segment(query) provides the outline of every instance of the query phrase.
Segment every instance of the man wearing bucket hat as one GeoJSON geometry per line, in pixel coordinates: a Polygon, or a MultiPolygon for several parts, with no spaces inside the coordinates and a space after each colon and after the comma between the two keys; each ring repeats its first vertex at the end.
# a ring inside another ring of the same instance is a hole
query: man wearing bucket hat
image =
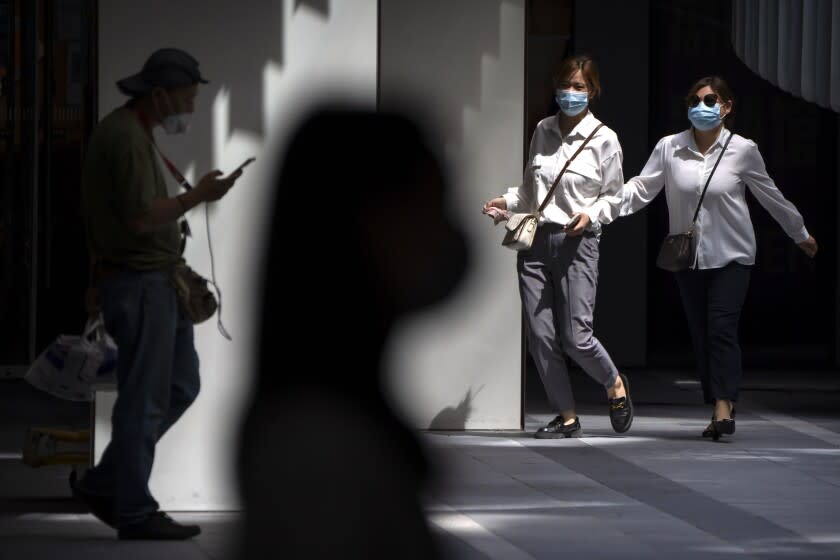
{"type": "Polygon", "coordinates": [[[219,170],[208,173],[191,189],[175,197],[169,196],[159,156],[180,185],[188,186],[185,179],[157,148],[152,131],[159,126],[168,134],[186,133],[200,84],[206,84],[196,60],[183,50],[168,48],[153,52],[140,72],[117,82],[118,89],[131,99],[101,120],[91,135],[83,167],[82,210],[92,262],[92,284],[108,330],[118,346],[117,397],[113,410],[111,440],[98,464],[78,479],[71,475],[72,491],[100,520],[117,529],[119,539],[187,539],[200,534],[200,527],[179,524],[160,510],[148,486],[157,442],[193,402],[200,389],[198,359],[193,340],[193,323],[179,314],[169,270],[182,261],[179,217],[198,204],[222,199],[241,174],[240,170],[224,178],[219,170]]]}

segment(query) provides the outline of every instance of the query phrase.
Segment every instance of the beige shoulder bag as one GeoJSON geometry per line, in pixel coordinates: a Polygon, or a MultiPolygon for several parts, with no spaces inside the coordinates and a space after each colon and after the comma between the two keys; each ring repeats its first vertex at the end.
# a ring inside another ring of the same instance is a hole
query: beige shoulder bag
{"type": "Polygon", "coordinates": [[[604,124],[600,123],[590,134],[563,167],[536,213],[515,213],[511,215],[506,224],[506,232],[502,242],[503,246],[519,251],[530,249],[533,243],[540,216],[548,204],[562,177],[572,161],[576,158],[604,124]]]}

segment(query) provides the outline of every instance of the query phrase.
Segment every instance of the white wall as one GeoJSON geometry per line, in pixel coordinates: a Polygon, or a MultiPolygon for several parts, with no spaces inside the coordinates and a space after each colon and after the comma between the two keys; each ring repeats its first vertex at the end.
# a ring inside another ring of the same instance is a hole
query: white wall
{"type": "Polygon", "coordinates": [[[453,299],[405,322],[394,336],[389,349],[390,387],[414,427],[450,429],[519,429],[521,421],[520,308],[515,269],[515,253],[499,246],[503,230],[479,212],[483,202],[521,180],[523,155],[524,89],[524,0],[382,0],[380,16],[380,106],[384,109],[409,107],[416,116],[436,131],[454,179],[452,205],[471,241],[472,259],[470,272],[453,299]]]}
{"type": "MultiPolygon", "coordinates": [[[[249,0],[234,2],[215,0],[144,1],[112,0],[100,3],[99,108],[101,117],[124,101],[113,82],[140,69],[147,55],[160,46],[181,47],[197,57],[210,84],[202,86],[191,132],[181,137],[158,136],[161,148],[193,181],[214,167],[228,172],[251,154],[258,158],[227,197],[209,210],[216,272],[224,297],[224,322],[235,341],[224,341],[212,320],[196,328],[196,345],[200,356],[203,387],[198,400],[159,445],[151,486],[162,507],[171,510],[221,510],[239,507],[233,484],[234,437],[252,381],[256,268],[270,195],[268,180],[287,133],[309,105],[328,97],[374,105],[377,91],[377,0],[249,0]]],[[[380,98],[383,108],[404,106],[405,93],[416,102],[417,116],[439,131],[440,144],[455,177],[452,203],[472,241],[472,269],[455,298],[401,325],[389,348],[390,386],[415,427],[513,429],[520,427],[520,313],[513,253],[499,246],[502,231],[479,213],[482,202],[520,180],[523,157],[524,0],[480,0],[417,2],[406,0],[383,0],[380,54],[380,98]]],[[[189,214],[194,237],[188,242],[187,261],[200,272],[210,276],[203,208],[189,214]]],[[[99,454],[107,441],[107,399],[103,399],[97,423],[96,450],[99,454]]]]}
{"type": "MultiPolygon", "coordinates": [[[[193,181],[213,168],[230,171],[249,155],[257,157],[233,191],[209,211],[217,279],[223,291],[224,322],[234,341],[225,341],[217,331],[214,319],[196,327],[196,345],[201,361],[202,391],[196,403],[159,443],[152,479],[152,491],[165,509],[220,510],[238,508],[232,477],[235,432],[252,382],[255,269],[260,252],[265,210],[270,200],[268,176],[273,170],[284,136],[311,104],[328,95],[374,106],[376,97],[377,39],[377,0],[177,0],[108,0],[99,3],[99,107],[100,118],[124,101],[113,82],[140,69],[147,56],[157,48],[173,46],[187,50],[199,60],[202,72],[212,83],[201,88],[192,129],[185,137],[158,136],[161,148],[193,181]]],[[[186,252],[187,262],[209,278],[210,270],[203,206],[189,214],[193,235],[186,252]]],[[[98,454],[107,440],[107,433],[101,430],[95,439],[98,454]]]]}

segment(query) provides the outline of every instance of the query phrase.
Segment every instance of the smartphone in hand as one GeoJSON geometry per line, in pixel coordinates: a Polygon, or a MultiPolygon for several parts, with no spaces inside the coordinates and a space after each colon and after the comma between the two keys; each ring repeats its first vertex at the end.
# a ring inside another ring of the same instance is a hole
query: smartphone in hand
{"type": "Polygon", "coordinates": [[[248,165],[254,161],[255,161],[256,157],[251,157],[247,159],[238,167],[231,173],[228,175],[231,176],[241,171],[248,165]]]}
{"type": "Polygon", "coordinates": [[[571,219],[564,227],[566,230],[570,230],[574,228],[580,220],[580,214],[575,214],[571,219]]]}

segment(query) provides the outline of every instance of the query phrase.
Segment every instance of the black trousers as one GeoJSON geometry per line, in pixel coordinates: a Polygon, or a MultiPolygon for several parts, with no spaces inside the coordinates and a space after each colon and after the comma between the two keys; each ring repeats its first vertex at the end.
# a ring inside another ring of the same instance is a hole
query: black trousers
{"type": "Polygon", "coordinates": [[[750,280],[751,267],[733,262],[722,268],[680,271],[676,276],[689,326],[705,403],[713,404],[717,399],[736,401],[742,373],[741,352],[738,340],[738,323],[750,280]]]}

